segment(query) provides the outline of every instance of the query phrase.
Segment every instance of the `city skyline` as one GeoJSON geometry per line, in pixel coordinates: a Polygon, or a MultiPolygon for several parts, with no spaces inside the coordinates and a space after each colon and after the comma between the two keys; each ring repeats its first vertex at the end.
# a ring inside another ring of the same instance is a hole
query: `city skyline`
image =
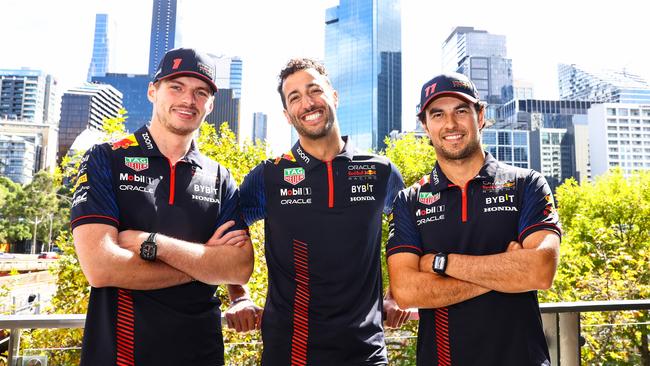
{"type": "MultiPolygon", "coordinates": [[[[536,98],[557,99],[557,63],[564,62],[602,68],[624,68],[645,78],[650,79],[650,67],[646,66],[649,51],[643,49],[638,40],[643,31],[643,12],[634,11],[636,3],[625,0],[614,7],[606,7],[604,2],[592,2],[588,7],[578,4],[550,1],[531,12],[516,11],[521,6],[515,1],[502,1],[497,4],[471,1],[460,7],[447,4],[431,4],[404,1],[402,5],[402,130],[412,130],[415,126],[415,108],[421,84],[441,70],[441,44],[456,26],[470,26],[506,37],[508,57],[513,60],[514,79],[524,79],[534,84],[536,98]]],[[[187,0],[182,2],[185,8],[183,38],[184,44],[195,46],[207,52],[241,57],[244,63],[242,87],[242,131],[250,131],[253,112],[260,111],[268,114],[271,145],[276,153],[289,146],[289,128],[283,116],[276,90],[277,74],[289,57],[303,55],[324,59],[325,9],[338,4],[335,0],[308,2],[285,0],[271,3],[252,1],[213,4],[202,0],[187,0]]],[[[124,0],[106,1],[66,1],[65,5],[38,0],[9,0],[0,6],[4,14],[17,14],[0,24],[0,34],[14,34],[5,40],[6,48],[15,52],[5,52],[0,68],[32,67],[53,74],[61,82],[62,90],[79,85],[85,78],[91,56],[95,13],[107,12],[118,22],[115,51],[112,55],[117,73],[146,73],[147,67],[152,1],[128,2],[124,0]]]]}

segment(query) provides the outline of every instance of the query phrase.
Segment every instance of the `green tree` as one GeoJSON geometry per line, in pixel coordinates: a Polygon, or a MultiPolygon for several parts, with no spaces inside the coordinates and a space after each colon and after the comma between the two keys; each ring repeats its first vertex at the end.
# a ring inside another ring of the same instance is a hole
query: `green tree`
{"type": "MultiPolygon", "coordinates": [[[[579,185],[572,179],[558,188],[556,194],[559,214],[564,232],[559,266],[553,288],[540,294],[541,302],[640,299],[650,298],[650,197],[650,172],[638,172],[626,178],[620,170],[613,170],[592,182],[579,185]]],[[[582,360],[588,364],[627,365],[650,365],[650,351],[648,347],[649,325],[650,318],[647,311],[583,313],[581,320],[582,329],[587,341],[582,350],[582,360]],[[618,324],[621,326],[599,326],[603,324],[618,324]],[[624,324],[639,324],[634,326],[624,324]]]]}
{"type": "Polygon", "coordinates": [[[12,181],[6,177],[0,177],[0,194],[3,198],[0,202],[0,242],[8,242],[12,243],[29,238],[31,234],[29,223],[23,219],[22,208],[16,198],[23,195],[23,187],[19,184],[12,181]]]}

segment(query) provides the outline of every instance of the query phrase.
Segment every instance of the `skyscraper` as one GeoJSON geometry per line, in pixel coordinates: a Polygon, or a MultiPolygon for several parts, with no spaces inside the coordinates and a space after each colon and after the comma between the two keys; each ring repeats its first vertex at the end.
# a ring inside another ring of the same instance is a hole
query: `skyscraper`
{"type": "Polygon", "coordinates": [[[77,137],[83,130],[87,129],[101,130],[104,123],[103,119],[115,117],[122,107],[122,93],[110,85],[86,83],[82,86],[68,90],[64,94],[62,100],[58,156],[59,160],[67,154],[69,148],[77,137]]]}
{"type": "Polygon", "coordinates": [[[588,100],[596,102],[625,103],[650,103],[650,84],[645,80],[639,76],[630,73],[625,70],[588,70],[583,67],[575,65],[559,64],[558,69],[560,99],[567,100],[588,100]]]}
{"type": "Polygon", "coordinates": [[[255,112],[253,116],[253,124],[252,139],[254,143],[258,140],[265,141],[267,134],[267,115],[261,112],[255,112]]]}
{"type": "Polygon", "coordinates": [[[206,121],[218,127],[222,123],[227,121],[231,130],[239,137],[240,112],[240,103],[243,63],[239,57],[233,57],[222,55],[217,56],[212,54],[208,54],[215,62],[217,92],[215,96],[213,111],[206,116],[206,121]]]}
{"type": "Polygon", "coordinates": [[[88,72],[87,81],[90,82],[94,76],[105,76],[109,69],[110,50],[111,50],[109,43],[110,36],[109,31],[109,19],[108,14],[96,14],[95,27],[92,58],[90,64],[88,72]]]}
{"type": "Polygon", "coordinates": [[[24,185],[32,181],[34,170],[34,161],[36,156],[35,145],[34,143],[23,137],[12,135],[7,135],[0,133],[0,176],[6,176],[13,181],[24,185]]]}
{"type": "Polygon", "coordinates": [[[513,91],[512,60],[507,58],[506,41],[506,36],[491,34],[484,30],[478,30],[471,27],[456,27],[442,44],[442,66],[443,72],[456,72],[464,74],[472,80],[478,89],[481,99],[488,102],[488,119],[496,116],[495,112],[499,105],[505,104],[512,99],[513,91]]]}
{"type": "Polygon", "coordinates": [[[339,103],[337,114],[342,133],[350,136],[356,147],[363,149],[381,149],[385,147],[384,138],[393,130],[401,131],[401,21],[400,0],[341,0],[338,6],[327,9],[326,14],[325,39],[325,64],[334,87],[338,91],[339,103]]]}
{"type": "Polygon", "coordinates": [[[167,51],[175,47],[176,22],[177,0],[154,0],[151,24],[151,28],[149,62],[149,67],[148,72],[150,76],[154,75],[162,58],[167,51]]]}
{"type": "Polygon", "coordinates": [[[127,112],[127,118],[125,122],[126,131],[133,132],[150,121],[152,113],[152,105],[147,96],[147,89],[151,78],[147,75],[112,73],[106,73],[105,76],[92,77],[92,83],[108,84],[114,87],[123,94],[123,105],[127,112]]]}
{"type": "Polygon", "coordinates": [[[36,123],[58,124],[60,107],[60,101],[58,93],[57,82],[55,78],[39,70],[33,70],[24,68],[19,70],[0,70],[0,118],[16,120],[30,121],[36,123]]]}

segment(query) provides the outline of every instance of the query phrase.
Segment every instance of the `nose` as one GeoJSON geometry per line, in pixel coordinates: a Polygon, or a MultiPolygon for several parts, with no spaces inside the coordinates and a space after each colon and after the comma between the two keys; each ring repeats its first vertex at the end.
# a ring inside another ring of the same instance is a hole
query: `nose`
{"type": "Polygon", "coordinates": [[[188,89],[184,91],[181,97],[182,102],[187,104],[190,105],[195,105],[196,101],[196,96],[194,91],[189,88],[188,89]]]}
{"type": "Polygon", "coordinates": [[[315,103],[315,102],[312,96],[308,95],[306,95],[301,99],[302,107],[306,109],[310,109],[315,103]]]}

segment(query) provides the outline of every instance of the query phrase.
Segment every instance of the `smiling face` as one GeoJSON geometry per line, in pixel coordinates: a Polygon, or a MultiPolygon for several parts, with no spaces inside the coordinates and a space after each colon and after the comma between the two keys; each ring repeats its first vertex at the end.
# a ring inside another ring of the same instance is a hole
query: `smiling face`
{"type": "Polygon", "coordinates": [[[285,116],[290,124],[294,126],[301,137],[314,140],[328,136],[333,130],[336,120],[335,109],[337,105],[337,95],[326,78],[313,69],[303,69],[290,75],[283,81],[282,92],[286,103],[285,116]]]}
{"type": "Polygon", "coordinates": [[[425,109],[424,122],[425,129],[436,151],[438,159],[450,161],[467,159],[481,155],[480,129],[484,126],[484,108],[477,112],[473,105],[466,101],[456,97],[442,96],[429,103],[425,109]]]}
{"type": "Polygon", "coordinates": [[[153,111],[152,124],[159,123],[164,129],[177,135],[187,135],[196,131],[207,114],[212,110],[213,104],[213,93],[209,85],[205,82],[197,78],[185,76],[181,76],[173,79],[165,79],[156,84],[149,84],[148,97],[153,104],[153,111]]]}

